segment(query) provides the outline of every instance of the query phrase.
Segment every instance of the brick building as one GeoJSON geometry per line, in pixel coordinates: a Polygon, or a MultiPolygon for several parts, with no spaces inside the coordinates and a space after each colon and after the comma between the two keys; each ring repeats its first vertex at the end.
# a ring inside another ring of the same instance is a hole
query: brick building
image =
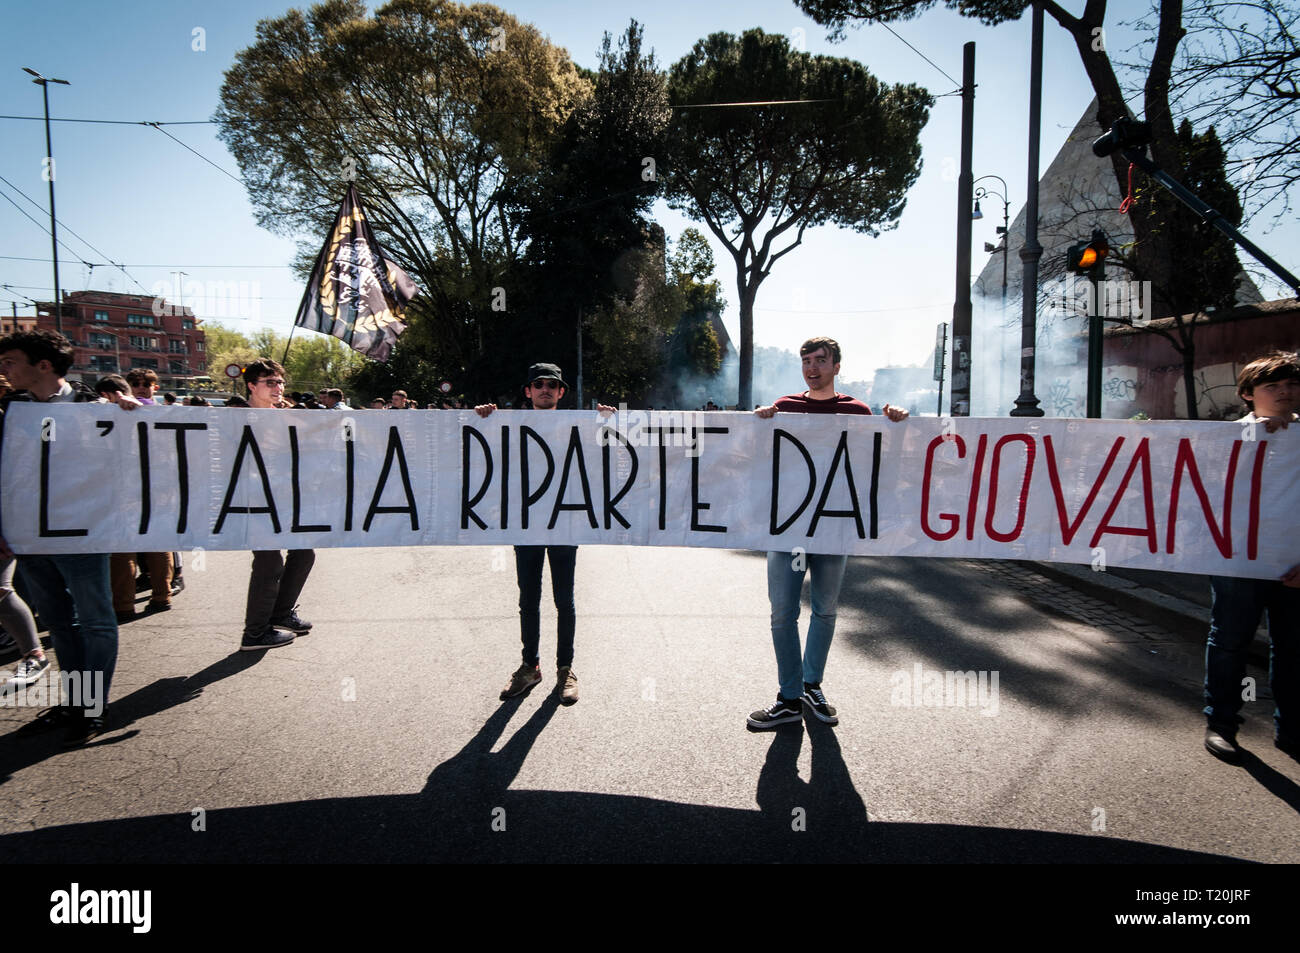
{"type": "MultiPolygon", "coordinates": [[[[63,304],[62,331],[76,346],[74,364],[67,377],[91,384],[107,373],[125,373],[134,368],[150,368],[158,374],[162,390],[192,390],[198,379],[207,384],[207,362],[204,333],[200,321],[189,307],[173,307],[164,299],[142,295],[95,291],[65,293],[63,304]]],[[[37,326],[43,329],[57,330],[53,302],[38,302],[37,326]]]]}

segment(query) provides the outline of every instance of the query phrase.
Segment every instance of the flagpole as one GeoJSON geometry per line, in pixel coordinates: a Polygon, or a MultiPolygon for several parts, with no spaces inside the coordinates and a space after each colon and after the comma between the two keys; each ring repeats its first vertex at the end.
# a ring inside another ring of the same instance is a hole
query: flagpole
{"type": "Polygon", "coordinates": [[[281,361],[281,365],[286,365],[287,361],[287,356],[289,352],[289,349],[294,331],[297,325],[296,322],[291,327],[291,329],[281,361]]]}

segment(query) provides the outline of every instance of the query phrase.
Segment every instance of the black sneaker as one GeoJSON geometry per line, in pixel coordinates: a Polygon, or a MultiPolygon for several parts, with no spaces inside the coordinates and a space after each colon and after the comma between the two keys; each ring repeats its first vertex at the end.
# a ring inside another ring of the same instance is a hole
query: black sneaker
{"type": "Polygon", "coordinates": [[[63,740],[64,747],[70,748],[79,747],[88,743],[105,732],[105,718],[92,716],[78,712],[73,717],[63,740]]]}
{"type": "Polygon", "coordinates": [[[254,651],[282,647],[293,642],[295,638],[294,633],[269,626],[264,632],[257,636],[244,636],[240,647],[240,651],[254,651]]]}
{"type": "Polygon", "coordinates": [[[296,612],[297,606],[287,616],[277,620],[273,620],[272,626],[276,628],[285,630],[292,632],[296,635],[304,635],[309,633],[312,628],[312,623],[304,620],[299,617],[296,612]]]}
{"type": "Polygon", "coordinates": [[[802,703],[800,699],[787,699],[778,694],[776,703],[768,709],[755,711],[747,718],[747,723],[750,728],[756,730],[769,730],[777,727],[782,724],[802,721],[802,703]]]}
{"type": "Polygon", "coordinates": [[[810,712],[821,721],[830,725],[836,725],[838,721],[836,709],[827,702],[819,683],[805,683],[802,698],[806,710],[810,712]]]}
{"type": "Polygon", "coordinates": [[[146,573],[141,573],[136,579],[136,592],[152,590],[152,584],[150,576],[146,573]]]}

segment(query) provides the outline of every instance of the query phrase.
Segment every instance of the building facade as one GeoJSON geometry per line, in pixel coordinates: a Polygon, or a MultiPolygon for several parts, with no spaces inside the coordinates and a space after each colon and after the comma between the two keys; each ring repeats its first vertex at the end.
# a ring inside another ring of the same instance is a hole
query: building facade
{"type": "MultiPolygon", "coordinates": [[[[92,384],[107,373],[126,373],[135,368],[150,368],[158,374],[162,391],[185,391],[208,382],[206,344],[201,321],[190,308],[170,305],[165,299],[142,295],[95,291],[67,292],[63,299],[62,332],[76,346],[74,362],[67,378],[92,384]]],[[[37,302],[37,327],[57,331],[53,302],[37,302]]]]}

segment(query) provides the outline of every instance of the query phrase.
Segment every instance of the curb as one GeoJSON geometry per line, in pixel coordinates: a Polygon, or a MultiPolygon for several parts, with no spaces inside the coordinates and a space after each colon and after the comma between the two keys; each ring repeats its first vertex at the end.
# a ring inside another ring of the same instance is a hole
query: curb
{"type": "MultiPolygon", "coordinates": [[[[1204,647],[1209,621],[1207,608],[1174,596],[1156,591],[1132,580],[1077,564],[1027,561],[1022,564],[1039,574],[1164,628],[1183,642],[1204,647]]],[[[1262,625],[1248,651],[1248,658],[1252,663],[1268,668],[1269,645],[1266,630],[1262,625]]]]}

